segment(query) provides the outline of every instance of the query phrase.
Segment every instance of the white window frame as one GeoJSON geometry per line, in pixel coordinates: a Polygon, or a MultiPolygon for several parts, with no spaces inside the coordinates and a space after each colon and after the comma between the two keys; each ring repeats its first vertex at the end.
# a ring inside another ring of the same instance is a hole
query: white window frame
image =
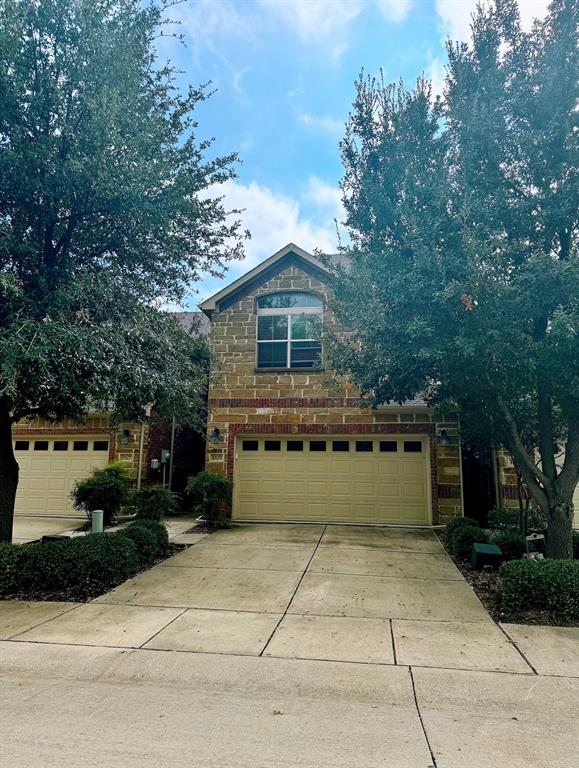
{"type": "MultiPolygon", "coordinates": [[[[259,308],[256,301],[256,314],[257,318],[267,316],[286,316],[287,320],[287,337],[283,339],[259,339],[259,320],[256,321],[256,368],[261,371],[275,370],[275,368],[260,367],[258,363],[259,359],[259,345],[271,343],[286,343],[287,347],[286,361],[286,365],[284,369],[293,370],[312,370],[312,368],[301,368],[298,366],[291,367],[291,345],[292,341],[301,342],[314,342],[319,343],[319,339],[312,338],[296,339],[292,339],[292,317],[300,315],[306,315],[319,316],[321,323],[323,320],[323,302],[320,306],[314,307],[270,308],[259,308]]],[[[290,293],[287,291],[281,291],[277,293],[290,293]]]]}

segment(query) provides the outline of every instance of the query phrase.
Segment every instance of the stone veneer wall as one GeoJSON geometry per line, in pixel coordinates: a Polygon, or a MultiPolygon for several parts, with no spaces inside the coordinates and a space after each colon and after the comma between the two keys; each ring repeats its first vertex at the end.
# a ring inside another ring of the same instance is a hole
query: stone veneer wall
{"type": "MultiPolygon", "coordinates": [[[[258,296],[274,292],[295,290],[312,292],[327,300],[328,290],[320,273],[290,258],[286,266],[242,295],[225,304],[212,317],[212,342],[214,357],[209,389],[208,435],[217,427],[220,440],[207,443],[206,465],[209,470],[232,477],[235,437],[239,434],[407,434],[429,435],[430,441],[433,523],[442,523],[462,512],[460,457],[457,422],[454,417],[436,414],[418,402],[407,407],[374,410],[362,406],[356,388],[342,378],[326,373],[290,371],[256,371],[256,300],[258,296]],[[452,440],[448,447],[439,446],[436,438],[443,428],[452,440]]],[[[331,323],[332,317],[325,311],[324,324],[331,323]]]]}

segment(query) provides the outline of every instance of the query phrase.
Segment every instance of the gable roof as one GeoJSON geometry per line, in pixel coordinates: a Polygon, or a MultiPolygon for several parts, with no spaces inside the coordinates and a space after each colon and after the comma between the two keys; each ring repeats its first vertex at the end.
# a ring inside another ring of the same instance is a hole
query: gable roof
{"type": "Polygon", "coordinates": [[[293,243],[289,243],[270,257],[206,300],[199,305],[200,309],[208,316],[218,309],[220,304],[231,296],[240,292],[246,285],[255,281],[261,275],[271,270],[279,262],[283,259],[290,256],[301,260],[311,267],[328,275],[330,274],[326,266],[316,257],[293,243]]]}

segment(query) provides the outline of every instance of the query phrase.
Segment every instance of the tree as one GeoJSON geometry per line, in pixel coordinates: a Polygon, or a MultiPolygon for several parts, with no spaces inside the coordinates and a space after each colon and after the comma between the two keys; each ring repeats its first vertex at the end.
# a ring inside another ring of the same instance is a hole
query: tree
{"type": "Polygon", "coordinates": [[[178,90],[175,69],[158,61],[154,43],[164,26],[164,6],[129,0],[0,0],[0,540],[10,540],[19,469],[12,450],[11,425],[26,417],[82,419],[89,409],[101,408],[127,418],[142,418],[147,404],[157,403],[169,410],[197,411],[203,397],[205,354],[193,336],[184,332],[162,306],[181,299],[187,286],[203,271],[221,275],[227,261],[242,254],[242,236],[237,222],[231,222],[220,197],[211,197],[207,189],[234,176],[235,154],[207,159],[211,141],[196,139],[195,108],[209,96],[205,87],[178,90]]]}
{"type": "Polygon", "coordinates": [[[352,330],[347,338],[328,334],[329,363],[339,371],[350,375],[373,402],[402,401],[423,391],[430,402],[457,409],[465,429],[492,435],[509,449],[529,491],[548,521],[548,553],[554,557],[572,557],[573,493],[579,473],[579,288],[576,102],[578,66],[576,43],[579,7],[577,0],[554,0],[545,19],[526,34],[521,29],[516,0],[498,0],[491,6],[479,7],[472,21],[472,44],[447,44],[449,60],[444,97],[432,100],[430,84],[421,77],[412,91],[361,75],[341,151],[345,170],[342,188],[351,245],[347,250],[351,267],[336,270],[334,308],[340,327],[352,330]],[[554,461],[561,445],[566,449],[562,468],[554,461]]]}

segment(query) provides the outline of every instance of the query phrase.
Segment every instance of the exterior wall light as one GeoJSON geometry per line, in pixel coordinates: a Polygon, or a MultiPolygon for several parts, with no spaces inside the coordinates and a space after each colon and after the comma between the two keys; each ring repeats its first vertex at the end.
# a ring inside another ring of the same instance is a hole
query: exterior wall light
{"type": "Polygon", "coordinates": [[[131,433],[129,429],[125,429],[121,432],[120,437],[120,443],[124,445],[128,444],[131,438],[131,433]]]}
{"type": "Polygon", "coordinates": [[[216,427],[214,427],[209,434],[208,438],[210,443],[215,444],[219,443],[220,439],[220,430],[216,427]]]}
{"type": "Polygon", "coordinates": [[[451,440],[446,429],[442,429],[440,433],[438,439],[438,444],[442,447],[447,447],[451,444],[451,440]]]}

